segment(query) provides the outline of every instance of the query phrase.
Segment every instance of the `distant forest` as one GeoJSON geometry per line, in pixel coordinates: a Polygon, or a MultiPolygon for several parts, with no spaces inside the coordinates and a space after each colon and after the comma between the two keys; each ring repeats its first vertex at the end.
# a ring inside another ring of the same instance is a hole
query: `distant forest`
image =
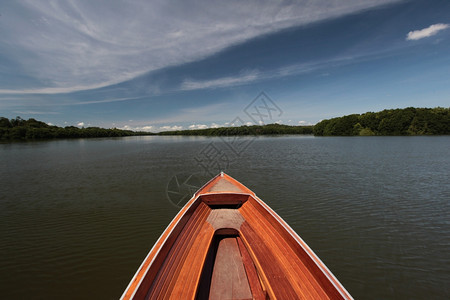
{"type": "Polygon", "coordinates": [[[194,130],[168,131],[159,133],[159,135],[191,135],[214,136],[241,135],[307,134],[313,134],[317,136],[341,136],[402,135],[450,135],[450,108],[416,108],[410,107],[403,109],[396,109],[384,110],[380,112],[369,112],[362,114],[355,114],[324,120],[313,126],[292,126],[276,124],[271,124],[258,126],[225,127],[194,130]]]}
{"type": "Polygon", "coordinates": [[[313,126],[293,126],[278,124],[259,125],[235,127],[226,127],[191,130],[167,131],[158,133],[140,132],[116,129],[107,129],[96,127],[79,128],[74,126],[61,127],[50,125],[34,119],[25,120],[19,117],[11,120],[0,116],[0,140],[30,140],[64,138],[118,137],[144,135],[181,135],[214,136],[257,135],[302,134],[313,134],[317,136],[364,136],[379,135],[383,136],[390,135],[450,135],[450,108],[416,108],[410,107],[403,109],[393,109],[376,112],[369,112],[362,114],[355,114],[324,120],[313,126]]]}
{"type": "Polygon", "coordinates": [[[192,130],[188,130],[170,131],[160,132],[159,135],[190,135],[213,136],[223,136],[246,135],[266,135],[289,134],[313,134],[313,126],[293,126],[278,124],[269,124],[265,125],[242,126],[238,127],[227,127],[213,128],[192,130]]]}
{"type": "Polygon", "coordinates": [[[379,135],[383,136],[398,135],[450,135],[450,108],[416,108],[410,107],[403,109],[391,109],[378,112],[369,112],[362,114],[355,114],[324,120],[314,126],[314,135],[319,136],[364,136],[379,135]]]}
{"type": "Polygon", "coordinates": [[[33,140],[44,139],[67,138],[80,138],[103,137],[117,137],[143,135],[147,135],[151,133],[143,132],[136,132],[127,130],[113,129],[107,129],[96,127],[79,128],[73,126],[61,127],[49,125],[43,122],[32,119],[25,120],[19,117],[10,120],[0,116],[0,140],[33,140]]]}

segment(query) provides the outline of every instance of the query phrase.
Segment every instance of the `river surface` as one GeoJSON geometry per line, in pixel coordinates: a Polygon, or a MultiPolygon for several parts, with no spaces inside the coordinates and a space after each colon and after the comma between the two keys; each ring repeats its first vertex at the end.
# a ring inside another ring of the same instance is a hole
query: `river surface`
{"type": "Polygon", "coordinates": [[[450,137],[337,137],[281,136],[276,137],[217,138],[199,137],[132,137],[112,139],[84,139],[5,144],[0,144],[0,294],[2,299],[118,299],[149,250],[193,190],[222,169],[254,191],[295,229],[356,299],[450,299],[450,137]]]}

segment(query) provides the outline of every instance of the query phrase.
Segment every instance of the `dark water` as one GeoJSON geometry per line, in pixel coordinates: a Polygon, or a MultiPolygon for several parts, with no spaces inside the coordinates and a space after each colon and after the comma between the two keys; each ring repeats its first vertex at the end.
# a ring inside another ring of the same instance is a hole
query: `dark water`
{"type": "Polygon", "coordinates": [[[292,226],[319,256],[356,299],[450,299],[450,137],[375,137],[353,138],[269,137],[255,139],[223,140],[219,138],[159,137],[135,137],[117,139],[71,140],[9,144],[0,144],[0,292],[1,299],[116,299],[120,296],[143,259],[161,233],[178,211],[174,204],[189,188],[177,189],[173,186],[175,175],[179,181],[193,173],[197,181],[207,180],[205,173],[223,169],[253,190],[292,226]]]}

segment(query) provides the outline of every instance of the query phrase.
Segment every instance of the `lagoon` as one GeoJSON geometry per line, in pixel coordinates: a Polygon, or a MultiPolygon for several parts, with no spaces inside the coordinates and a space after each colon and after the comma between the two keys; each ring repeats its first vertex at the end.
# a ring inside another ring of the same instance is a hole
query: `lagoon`
{"type": "Polygon", "coordinates": [[[222,169],[250,188],[288,222],[316,253],[356,299],[448,299],[450,276],[450,184],[450,136],[388,137],[329,137],[295,136],[220,138],[216,137],[143,136],[107,139],[82,139],[0,144],[0,290],[4,299],[36,298],[55,299],[118,299],[154,243],[192,191],[222,169]]]}

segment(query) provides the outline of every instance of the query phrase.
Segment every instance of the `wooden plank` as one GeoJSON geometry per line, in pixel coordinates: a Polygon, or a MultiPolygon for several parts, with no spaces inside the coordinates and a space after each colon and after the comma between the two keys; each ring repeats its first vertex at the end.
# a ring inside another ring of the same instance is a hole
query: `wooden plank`
{"type": "Polygon", "coordinates": [[[266,218],[276,227],[279,232],[283,232],[286,237],[286,240],[299,256],[301,260],[315,276],[316,280],[320,283],[321,289],[327,293],[330,298],[335,299],[353,299],[353,298],[326,266],[311,249],[285,221],[279,216],[265,203],[260,199],[255,196],[249,203],[252,203],[257,209],[263,213],[267,213],[271,216],[266,218]]]}
{"type": "Polygon", "coordinates": [[[221,193],[217,194],[205,194],[200,196],[199,198],[205,203],[209,205],[236,205],[236,206],[240,205],[248,200],[249,196],[248,194],[244,194],[224,193],[221,193]]]}
{"type": "Polygon", "coordinates": [[[239,188],[236,184],[234,184],[228,180],[227,180],[224,178],[220,178],[219,180],[215,182],[215,184],[210,187],[209,192],[230,192],[241,193],[244,191],[243,190],[239,188]]]}
{"type": "MultiPolygon", "coordinates": [[[[297,287],[297,291],[304,291],[310,295],[307,297],[315,298],[319,297],[321,298],[328,297],[334,299],[342,299],[344,298],[337,288],[342,288],[339,282],[336,282],[337,287],[333,285],[329,278],[325,274],[323,270],[319,268],[318,264],[324,265],[318,258],[316,264],[312,259],[316,257],[307,245],[301,246],[278,220],[274,218],[270,213],[255,200],[251,199],[240,209],[242,214],[251,224],[255,225],[259,223],[259,227],[263,229],[257,232],[261,234],[265,232],[268,241],[278,241],[271,246],[278,248],[278,252],[285,254],[279,257],[281,262],[290,272],[285,273],[290,276],[292,284],[297,287]],[[284,244],[280,241],[284,239],[284,244]],[[305,251],[311,251],[309,254],[305,251]],[[291,258],[296,257],[296,259],[291,258]]],[[[344,295],[348,294],[344,288],[344,295]]],[[[328,270],[324,266],[324,270],[328,270]]],[[[331,279],[334,279],[331,274],[331,279]]],[[[348,298],[351,299],[350,294],[348,298]]]]}
{"type": "Polygon", "coordinates": [[[212,225],[215,230],[227,228],[231,228],[236,230],[237,233],[241,225],[244,221],[244,219],[238,210],[234,209],[213,209],[208,216],[207,221],[212,225]]]}
{"type": "Polygon", "coordinates": [[[231,189],[229,192],[235,192],[239,191],[241,193],[247,193],[253,195],[255,194],[252,191],[239,182],[233,178],[226,174],[221,174],[214,178],[209,182],[200,190],[199,190],[197,194],[216,193],[226,192],[227,187],[231,189]]]}
{"type": "Polygon", "coordinates": [[[236,238],[242,259],[243,264],[246,272],[247,277],[253,297],[253,299],[258,300],[265,300],[267,294],[263,290],[259,277],[257,273],[256,268],[247,250],[240,237],[236,238]]]}
{"type": "Polygon", "coordinates": [[[215,177],[199,191],[195,195],[173,220],[152,249],[134,277],[122,298],[127,299],[135,293],[134,299],[195,299],[202,271],[215,230],[222,233],[239,233],[241,238],[233,239],[234,243],[224,242],[222,254],[217,253],[217,275],[210,275],[214,281],[213,299],[218,295],[227,295],[231,292],[231,298],[236,298],[233,293],[242,293],[246,297],[253,294],[254,299],[263,299],[268,297],[275,299],[352,299],[346,290],[306,244],[286,223],[249,189],[225,173],[215,177]],[[206,220],[211,209],[208,205],[239,205],[243,204],[238,211],[246,221],[238,220],[234,214],[217,214],[206,220]],[[243,277],[247,283],[234,286],[235,282],[242,282],[243,277]],[[233,261],[232,266],[222,261],[233,261]],[[231,284],[231,288],[224,290],[223,287],[231,284]],[[238,274],[231,276],[222,277],[225,274],[238,274]],[[236,271],[235,261],[240,269],[236,271]]]}
{"type": "Polygon", "coordinates": [[[201,234],[203,227],[205,224],[205,216],[209,216],[210,210],[202,211],[201,216],[195,222],[193,226],[189,230],[187,229],[184,236],[180,237],[182,240],[182,246],[177,250],[176,259],[172,261],[171,272],[166,274],[164,286],[163,291],[167,294],[171,293],[177,283],[177,279],[180,275],[182,267],[185,263],[191,259],[188,255],[190,250],[194,245],[196,241],[199,237],[203,237],[201,234]]]}
{"type": "Polygon", "coordinates": [[[171,274],[175,273],[176,265],[176,261],[180,260],[182,257],[180,250],[188,246],[190,239],[186,238],[190,234],[192,234],[192,230],[196,227],[197,223],[201,222],[201,217],[203,211],[201,205],[194,213],[185,226],[182,231],[179,235],[169,251],[165,256],[160,255],[165,259],[159,270],[155,279],[148,293],[148,297],[152,299],[152,295],[157,295],[162,293],[167,287],[166,285],[170,284],[170,280],[167,280],[167,278],[172,278],[171,274]]]}
{"type": "Polygon", "coordinates": [[[203,268],[197,291],[196,300],[205,300],[209,299],[209,295],[211,283],[212,274],[217,250],[220,239],[215,234],[209,248],[208,252],[203,268]]]}
{"type": "Polygon", "coordinates": [[[149,253],[132,280],[129,286],[123,294],[121,299],[132,299],[132,295],[134,299],[143,299],[147,294],[154,279],[178,235],[184,227],[184,226],[196,209],[198,204],[202,202],[191,199],[180,211],[175,217],[163,233],[149,253]]]}
{"type": "MultiPolygon", "coordinates": [[[[247,214],[244,210],[242,213],[244,214],[251,227],[255,229],[254,234],[258,236],[264,243],[266,247],[270,249],[275,257],[276,261],[279,267],[291,286],[300,297],[306,299],[326,299],[327,297],[313,277],[311,273],[307,268],[300,260],[298,256],[293,252],[282,238],[280,234],[274,233],[271,225],[255,211],[249,211],[247,214]]],[[[277,293],[277,287],[273,286],[274,293],[277,293]]],[[[249,243],[249,247],[252,248],[253,244],[249,243]]],[[[243,237],[246,237],[245,232],[243,232],[243,237]]]]}
{"type": "Polygon", "coordinates": [[[194,242],[196,237],[204,224],[210,210],[205,204],[201,203],[188,222],[183,230],[180,234],[167,255],[163,265],[161,267],[148,294],[148,298],[154,298],[158,295],[160,296],[170,292],[175,284],[180,269],[184,261],[186,260],[188,252],[194,242]]]}
{"type": "Polygon", "coordinates": [[[294,289],[286,276],[285,271],[280,265],[277,257],[278,253],[274,254],[272,249],[266,246],[265,242],[250,226],[246,221],[241,226],[242,239],[246,245],[251,245],[249,252],[259,271],[262,276],[270,298],[277,299],[300,299],[299,294],[294,289]]]}
{"type": "Polygon", "coordinates": [[[224,238],[219,243],[217,252],[211,281],[211,285],[209,298],[218,300],[229,299],[253,299],[252,294],[242,260],[239,248],[237,243],[236,238],[224,238]]]}
{"type": "Polygon", "coordinates": [[[210,245],[214,234],[214,230],[209,223],[205,222],[202,227],[199,233],[187,255],[189,258],[184,263],[180,271],[175,285],[170,293],[169,299],[195,299],[195,297],[199,283],[202,270],[207,256],[209,245],[210,245]]]}

